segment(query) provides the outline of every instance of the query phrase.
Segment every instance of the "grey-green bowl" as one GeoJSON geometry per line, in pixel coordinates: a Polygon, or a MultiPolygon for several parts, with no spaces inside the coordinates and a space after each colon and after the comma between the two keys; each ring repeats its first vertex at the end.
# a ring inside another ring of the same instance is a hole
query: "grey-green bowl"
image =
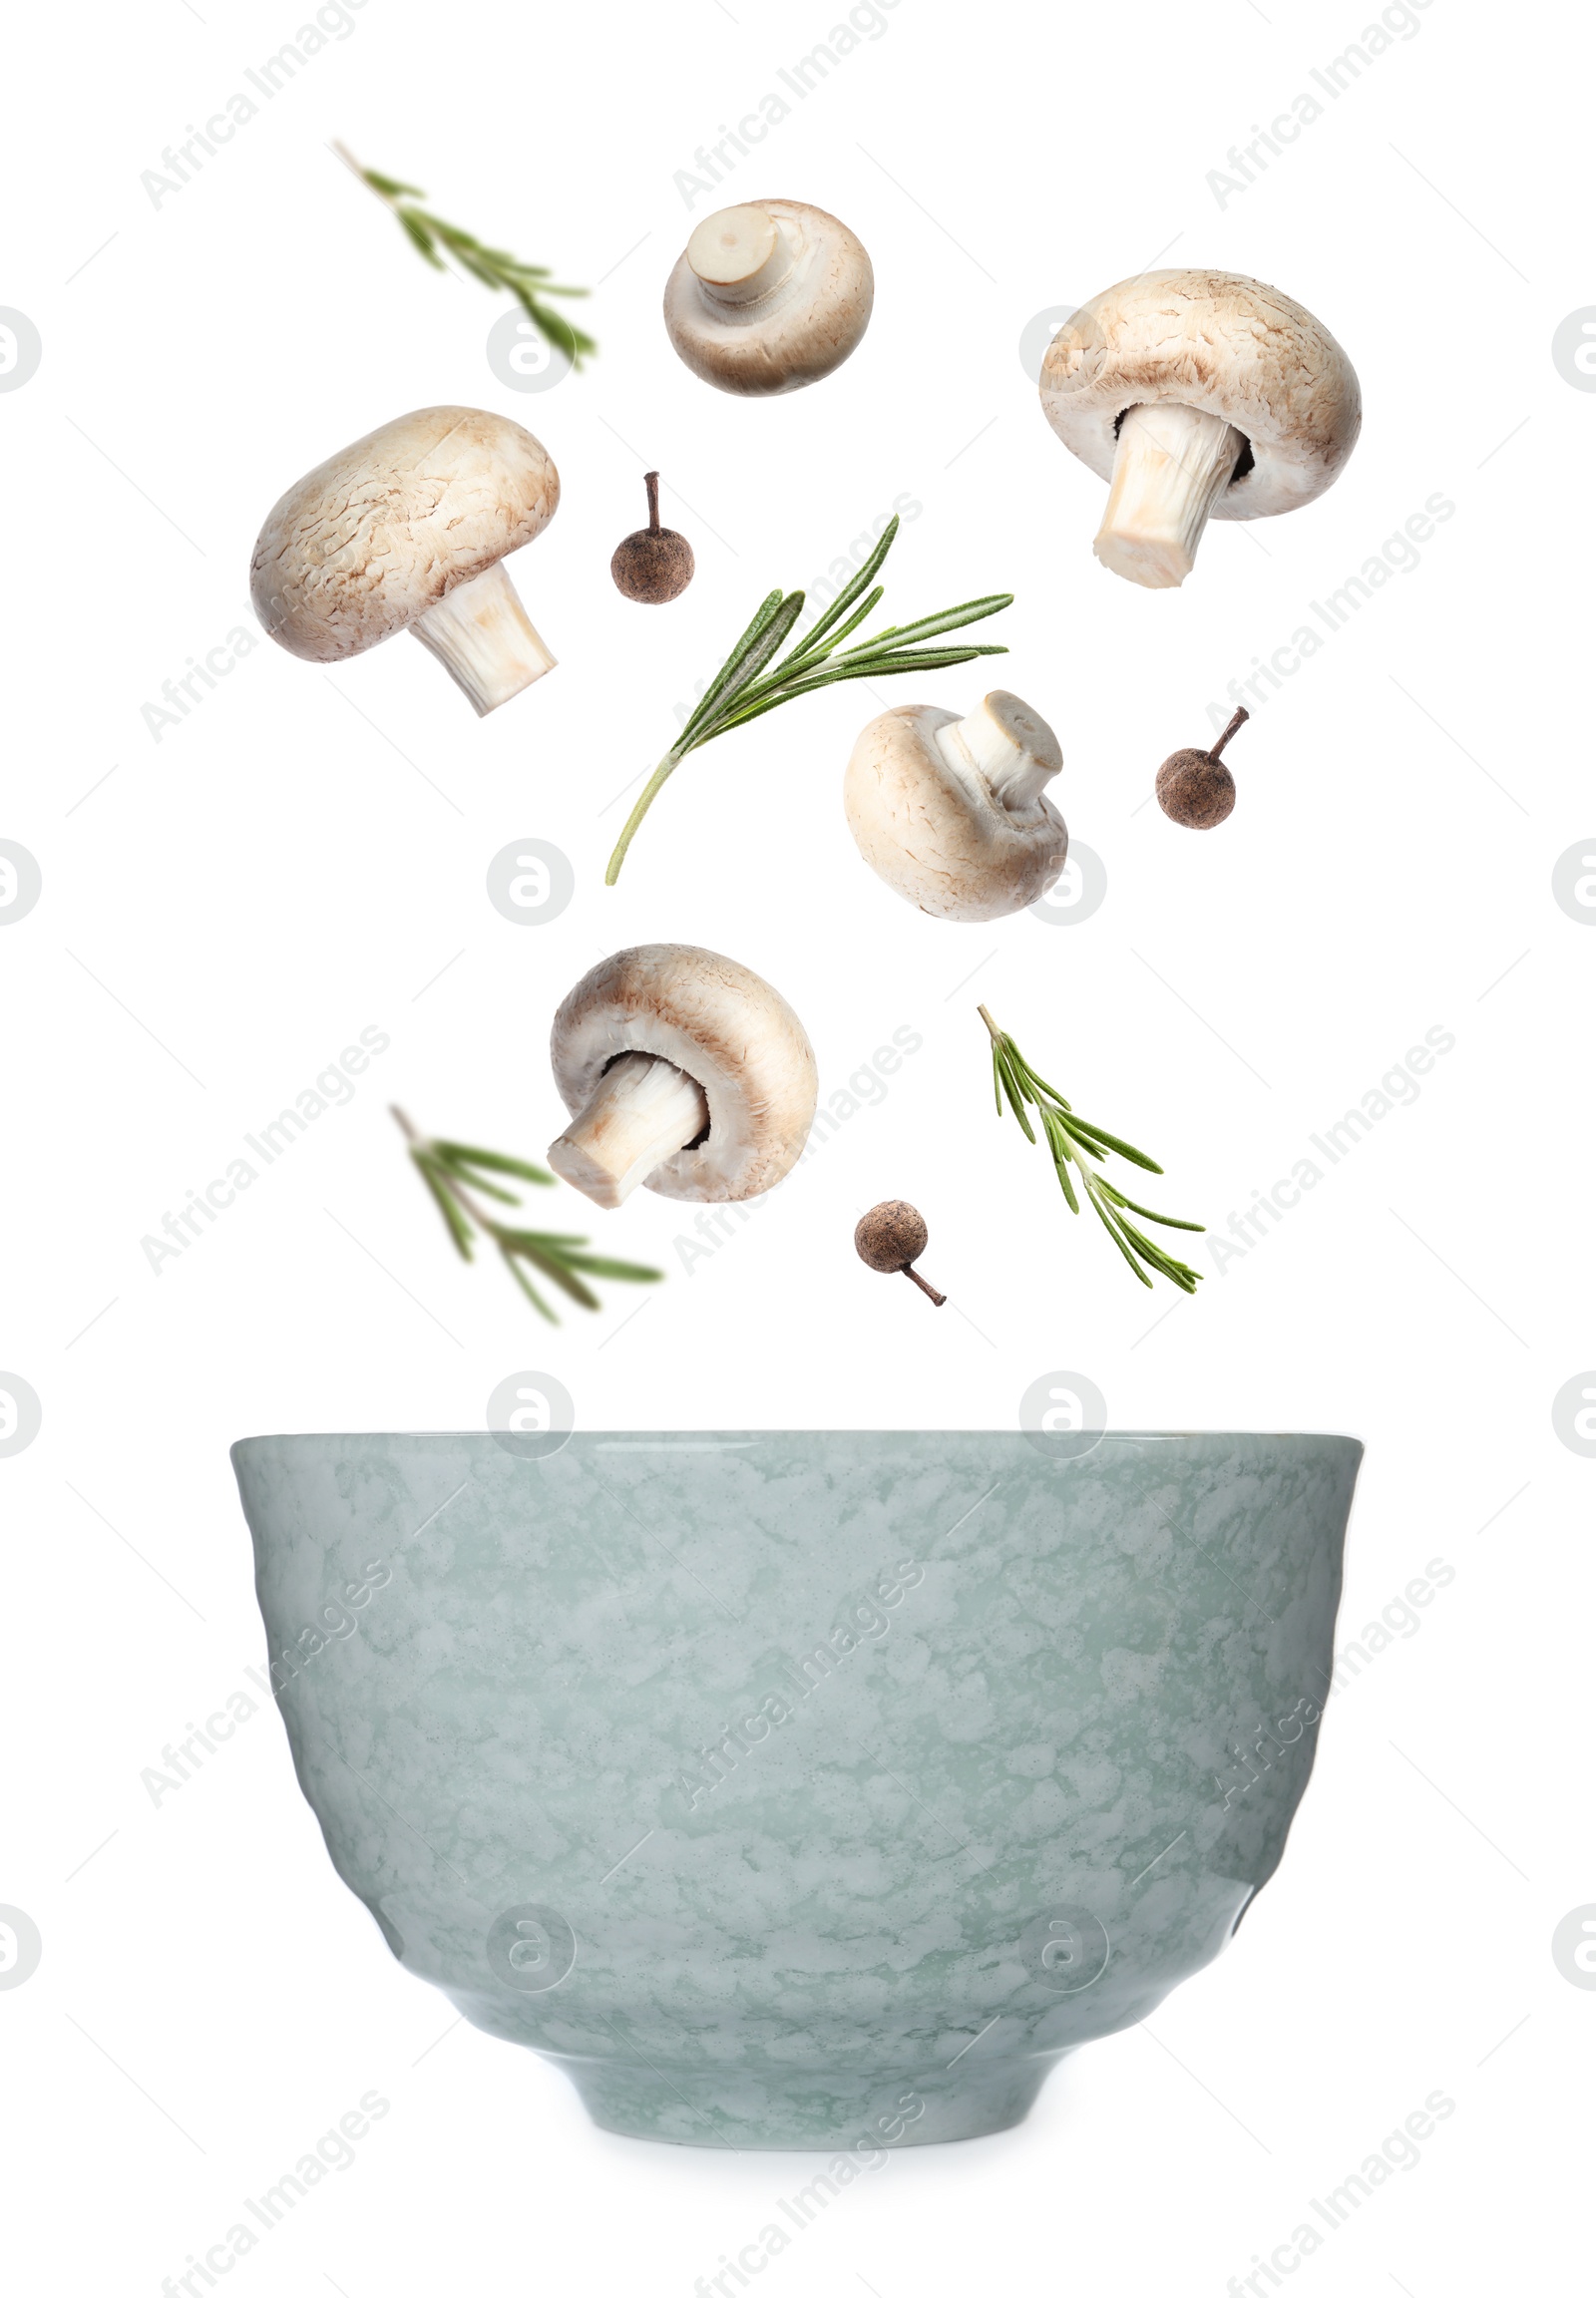
{"type": "Polygon", "coordinates": [[[1362,1445],[1338,1435],[1113,1434],[1063,1443],[1027,1434],[851,1431],[676,1435],[338,1434],[252,1437],[233,1448],[279,1699],[298,1775],[338,1870],[407,1969],[441,1987],[476,2026],[554,2059],[605,2129],[688,2144],[872,2150],[994,2132],[1021,2119],[1060,2055],[1136,2021],[1216,1954],[1275,1867],[1309,1774],[1329,1675],[1344,1535],[1362,1445]]]}

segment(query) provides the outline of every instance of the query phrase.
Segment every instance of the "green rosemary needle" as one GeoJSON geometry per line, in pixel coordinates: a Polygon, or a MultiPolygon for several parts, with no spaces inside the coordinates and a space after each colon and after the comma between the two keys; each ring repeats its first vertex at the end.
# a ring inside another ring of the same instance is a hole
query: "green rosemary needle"
{"type": "Polygon", "coordinates": [[[586,297],[589,289],[555,284],[547,266],[524,263],[506,251],[488,245],[416,203],[427,195],[418,188],[361,166],[341,143],[330,148],[393,211],[411,242],[428,262],[440,270],[448,267],[439,251],[440,245],[464,271],[492,289],[510,292],[549,344],[569,357],[574,369],[580,369],[584,358],[597,352],[597,342],[541,300],[545,296],[586,297]]]}
{"type": "Polygon", "coordinates": [[[614,886],[634,834],[662,786],[687,754],[715,737],[797,697],[846,679],[883,677],[956,665],[980,656],[1006,652],[1002,645],[930,646],[921,642],[994,614],[1012,602],[1012,593],[991,594],[902,626],[890,626],[838,654],[836,650],[872,611],[883,596],[882,585],[871,587],[900,528],[895,515],[862,569],[829,605],[806,636],[775,667],[765,671],[797,621],[806,600],[804,591],[770,591],[670,748],[660,760],[621,831],[606,868],[605,885],[614,886]]]}
{"type": "Polygon", "coordinates": [[[492,1151],[444,1139],[421,1136],[403,1110],[391,1105],[391,1113],[408,1140],[410,1157],[440,1212],[451,1239],[463,1259],[472,1261],[475,1232],[480,1231],[494,1246],[528,1301],[551,1323],[560,1323],[529,1279],[531,1269],[587,1310],[598,1311],[601,1303],[585,1281],[586,1277],[640,1283],[660,1281],[661,1271],[589,1254],[585,1237],[530,1230],[500,1220],[481,1205],[478,1193],[515,1207],[521,1200],[489,1176],[508,1177],[541,1186],[555,1186],[555,1176],[541,1167],[492,1151]]]}
{"type": "Polygon", "coordinates": [[[1202,1233],[1204,1225],[1164,1216],[1130,1199],[1085,1161],[1088,1157],[1101,1162],[1109,1151],[1152,1173],[1161,1175],[1163,1168],[1130,1144],[1076,1116],[1069,1102],[1030,1068],[1011,1036],[999,1029],[985,1005],[977,1006],[992,1039],[995,1094],[1000,1119],[1005,1099],[1028,1141],[1037,1138],[1025,1111],[1027,1103],[1036,1112],[1064,1197],[1073,1214],[1080,1209],[1070,1169],[1073,1165],[1079,1185],[1138,1281],[1152,1289],[1151,1269],[1191,1296],[1203,1275],[1168,1255],[1125,1216],[1130,1213],[1165,1227],[1202,1233]]]}

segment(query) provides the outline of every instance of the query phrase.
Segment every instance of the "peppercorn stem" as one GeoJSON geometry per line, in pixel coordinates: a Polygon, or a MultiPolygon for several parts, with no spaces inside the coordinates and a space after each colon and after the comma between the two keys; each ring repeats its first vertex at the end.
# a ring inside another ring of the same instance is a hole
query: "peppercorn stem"
{"type": "Polygon", "coordinates": [[[901,1272],[913,1282],[932,1302],[934,1306],[940,1307],[946,1304],[947,1297],[936,1290],[922,1278],[912,1266],[906,1265],[901,1272]]]}
{"type": "Polygon", "coordinates": [[[649,511],[648,534],[655,537],[660,534],[658,499],[659,472],[653,471],[645,474],[645,487],[649,511]]]}
{"type": "Polygon", "coordinates": [[[1233,736],[1250,717],[1250,712],[1244,707],[1238,707],[1232,718],[1208,754],[1211,761],[1217,762],[1226,746],[1233,736]]]}

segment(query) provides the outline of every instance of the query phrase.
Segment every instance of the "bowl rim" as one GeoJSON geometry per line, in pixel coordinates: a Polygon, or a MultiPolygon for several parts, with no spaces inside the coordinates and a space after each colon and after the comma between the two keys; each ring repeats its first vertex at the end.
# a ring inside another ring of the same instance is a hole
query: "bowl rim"
{"type": "MultiPolygon", "coordinates": [[[[568,1432],[562,1450],[579,1441],[586,1444],[675,1446],[681,1449],[738,1448],[794,1437],[845,1438],[954,1437],[1026,1441],[1033,1432],[1020,1428],[723,1428],[659,1429],[583,1427],[568,1432]]],[[[1218,1441],[1273,1444],[1306,1443],[1350,1446],[1361,1455],[1368,1448],[1362,1438],[1342,1430],[1251,1430],[1228,1428],[1147,1429],[1109,1428],[1089,1432],[1097,1438],[1091,1449],[1104,1442],[1175,1443],[1218,1441]]],[[[484,1426],[466,1430],[434,1428],[360,1430],[308,1430],[260,1431],[234,1440],[229,1451],[265,1444],[305,1445],[328,1442],[381,1444],[426,1438],[458,1443],[494,1443],[500,1432],[484,1426]]]]}

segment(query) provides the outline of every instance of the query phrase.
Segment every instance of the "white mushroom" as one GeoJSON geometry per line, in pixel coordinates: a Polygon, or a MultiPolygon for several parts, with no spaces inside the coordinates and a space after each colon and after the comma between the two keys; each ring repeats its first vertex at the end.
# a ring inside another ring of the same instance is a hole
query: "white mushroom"
{"type": "Polygon", "coordinates": [[[760,1195],[788,1174],[805,1145],[816,1108],[817,1074],[813,1051],[797,1015],[768,983],[736,960],[694,947],[666,944],[629,949],[600,961],[566,997],[554,1018],[551,1051],[557,1085],[574,1121],[547,1152],[553,1169],[601,1207],[617,1208],[639,1183],[669,1198],[725,1203],[760,1195]]]}
{"type": "Polygon", "coordinates": [[[1023,910],[1044,895],[1064,869],[1068,842],[1065,824],[1044,793],[1063,761],[1053,730],[1014,694],[997,689],[962,721],[953,711],[927,705],[891,708],[869,722],[857,740],[846,771],[844,797],[850,827],[863,858],[890,887],[931,917],[970,922],[992,920],[1023,910]]]}
{"type": "Polygon", "coordinates": [[[724,209],[699,221],[666,284],[663,315],[674,350],[695,375],[723,391],[760,397],[795,390],[828,374],[849,356],[864,335],[871,314],[874,282],[870,259],[859,239],[838,219],[814,205],[786,199],[767,199],[724,209]]]}
{"type": "Polygon", "coordinates": [[[1321,495],[1341,473],[1360,434],[1361,397],[1356,373],[1341,346],[1312,314],[1276,289],[1244,275],[1209,270],[1167,270],[1144,273],[1091,298],[1054,336],[1043,364],[1039,388],[1044,414],[1066,446],[1111,486],[1094,553],[1108,570],[1147,588],[1177,586],[1190,573],[1206,521],[1263,519],[1296,509],[1321,495]]]}
{"type": "Polygon", "coordinates": [[[265,520],[251,562],[251,597],[262,626],[288,651],[315,662],[343,661],[406,628],[440,660],[483,716],[556,666],[500,562],[540,535],[558,508],[561,484],[553,461],[536,437],[502,416],[459,406],[418,410],[384,425],[328,459],[289,489],[265,520]]]}

